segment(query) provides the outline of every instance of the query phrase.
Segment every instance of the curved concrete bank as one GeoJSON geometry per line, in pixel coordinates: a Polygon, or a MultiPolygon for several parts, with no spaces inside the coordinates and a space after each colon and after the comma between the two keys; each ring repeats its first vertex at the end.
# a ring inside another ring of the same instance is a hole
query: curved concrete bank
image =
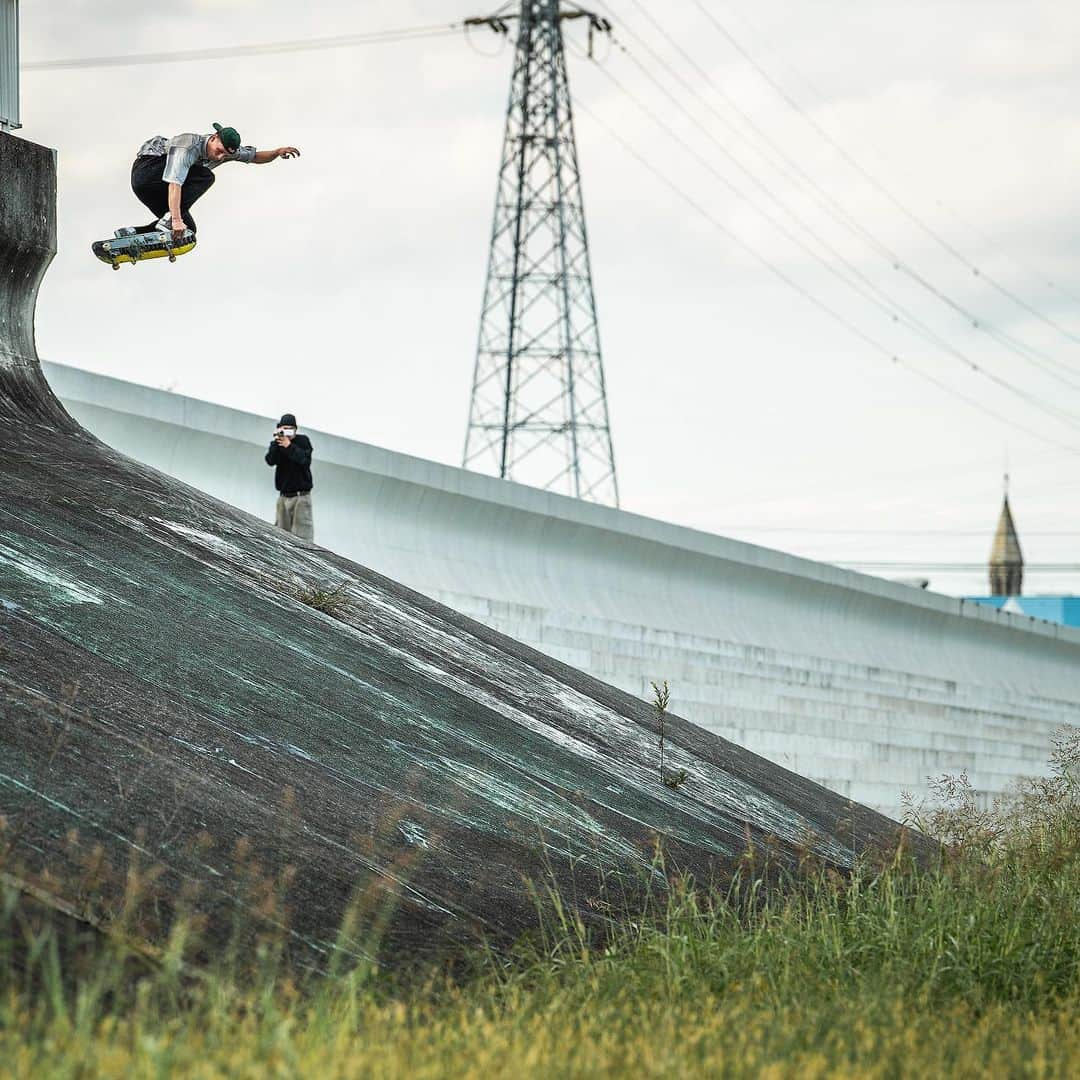
{"type": "MultiPolygon", "coordinates": [[[[1017,778],[1044,772],[1053,731],[1064,722],[1080,724],[1080,632],[518,485],[311,431],[315,445],[317,539],[323,544],[639,697],[649,695],[649,679],[669,679],[674,708],[691,720],[856,800],[898,816],[902,791],[923,792],[928,777],[964,770],[987,801],[1017,778]]],[[[73,415],[111,445],[255,515],[268,516],[273,508],[272,478],[262,459],[272,420],[58,365],[45,365],[49,380],[73,415]]]]}
{"type": "MultiPolygon", "coordinates": [[[[0,876],[84,919],[109,921],[127,886],[129,866],[156,867],[133,926],[151,934],[166,928],[177,900],[210,916],[211,932],[229,933],[237,913],[285,934],[302,962],[322,965],[336,942],[353,953],[374,950],[364,918],[353,936],[336,937],[348,904],[388,924],[377,950],[388,959],[408,958],[479,932],[503,942],[536,922],[525,879],[552,882],[586,921],[598,920],[610,886],[622,911],[644,887],[664,887],[653,857],[655,835],[666,836],[670,865],[704,878],[727,878],[750,840],[759,847],[775,836],[777,859],[793,868],[807,848],[831,865],[845,868],[863,846],[889,843],[895,823],[682,720],[669,721],[668,767],[689,774],[678,791],[661,782],[652,714],[646,704],[329,551],[295,541],[263,522],[115,452],[86,434],[53,400],[36,367],[32,329],[35,290],[52,254],[52,152],[0,133],[0,191],[23,201],[1,219],[0,423],[19,437],[5,440],[0,515],[0,876]],[[342,607],[333,615],[317,609],[311,587],[331,588],[342,607]]],[[[399,516],[375,528],[404,529],[437,494],[421,488],[399,516]]],[[[470,584],[464,562],[431,552],[438,567],[457,565],[462,589],[470,584]]],[[[402,550],[403,565],[423,562],[415,545],[402,550]]]]}

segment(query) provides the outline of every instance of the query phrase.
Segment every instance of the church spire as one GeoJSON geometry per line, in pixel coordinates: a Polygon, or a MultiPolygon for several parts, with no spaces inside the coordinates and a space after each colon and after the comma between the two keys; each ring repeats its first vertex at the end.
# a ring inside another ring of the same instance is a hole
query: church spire
{"type": "Polygon", "coordinates": [[[1010,509],[1008,493],[1009,478],[1006,472],[1004,479],[1004,497],[991,551],[989,566],[990,593],[995,596],[1019,596],[1022,590],[1023,568],[1023,558],[1017,533],[1010,509]]]}

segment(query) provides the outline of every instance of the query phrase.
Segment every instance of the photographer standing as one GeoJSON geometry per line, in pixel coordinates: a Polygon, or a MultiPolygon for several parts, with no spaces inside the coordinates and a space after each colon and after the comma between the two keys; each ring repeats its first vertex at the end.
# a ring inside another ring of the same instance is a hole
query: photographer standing
{"type": "Polygon", "coordinates": [[[275,487],[279,493],[276,509],[276,526],[305,540],[313,541],[313,520],[311,492],[313,485],[311,470],[312,445],[307,436],[298,433],[296,418],[291,414],[283,414],[265,457],[266,464],[275,466],[275,487]]]}

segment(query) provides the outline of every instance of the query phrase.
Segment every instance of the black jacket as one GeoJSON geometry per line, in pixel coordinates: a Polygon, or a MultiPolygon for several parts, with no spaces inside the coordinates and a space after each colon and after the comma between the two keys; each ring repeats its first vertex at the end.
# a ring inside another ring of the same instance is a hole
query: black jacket
{"type": "Polygon", "coordinates": [[[290,447],[281,447],[276,441],[272,441],[264,458],[268,465],[276,466],[275,479],[275,487],[280,492],[294,493],[310,491],[314,485],[310,466],[313,448],[308,436],[298,434],[292,439],[290,447]]]}

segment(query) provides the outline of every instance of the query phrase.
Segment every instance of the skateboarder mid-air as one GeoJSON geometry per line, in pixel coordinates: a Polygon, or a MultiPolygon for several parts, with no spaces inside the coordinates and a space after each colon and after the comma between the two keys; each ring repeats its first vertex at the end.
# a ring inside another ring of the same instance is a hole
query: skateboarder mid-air
{"type": "Polygon", "coordinates": [[[190,212],[191,205],[205,193],[214,182],[213,170],[223,163],[234,161],[261,164],[282,158],[287,160],[299,155],[299,150],[290,145],[262,151],[242,144],[237,129],[214,123],[214,133],[209,135],[186,133],[168,139],[159,135],[148,140],[140,148],[131,169],[131,186],[136,197],[156,215],[155,223],[135,229],[138,234],[157,230],[179,243],[186,228],[194,235],[197,226],[190,212]]]}
{"type": "Polygon", "coordinates": [[[134,264],[167,256],[170,262],[193,249],[196,243],[196,225],[190,207],[214,182],[213,170],[222,163],[233,161],[261,164],[281,158],[289,159],[300,154],[292,145],[264,151],[243,144],[236,129],[215,123],[213,135],[185,133],[169,139],[159,135],[148,140],[140,148],[131,169],[131,186],[136,197],[155,214],[155,222],[140,227],[126,226],[116,230],[113,238],[94,242],[91,246],[94,256],[118,270],[120,263],[134,264]]]}

